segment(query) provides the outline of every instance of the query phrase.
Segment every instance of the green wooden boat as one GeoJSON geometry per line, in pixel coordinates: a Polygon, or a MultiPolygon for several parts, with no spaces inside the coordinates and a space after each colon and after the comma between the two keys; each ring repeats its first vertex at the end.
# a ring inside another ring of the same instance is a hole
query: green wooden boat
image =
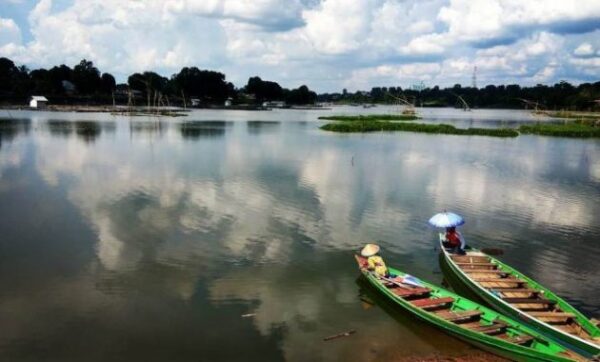
{"type": "Polygon", "coordinates": [[[569,350],[516,321],[449,291],[415,278],[393,268],[389,268],[390,273],[396,276],[392,279],[378,276],[367,269],[367,259],[361,256],[355,255],[362,273],[371,284],[398,305],[425,321],[460,339],[497,355],[516,361],[586,361],[582,357],[569,350]]]}
{"type": "Polygon", "coordinates": [[[598,357],[600,353],[600,328],[572,306],[543,286],[509,266],[492,257],[476,249],[468,249],[465,255],[452,254],[441,245],[444,234],[440,234],[440,243],[444,258],[450,270],[462,284],[499,312],[525,323],[536,330],[566,347],[588,358],[598,357]]]}

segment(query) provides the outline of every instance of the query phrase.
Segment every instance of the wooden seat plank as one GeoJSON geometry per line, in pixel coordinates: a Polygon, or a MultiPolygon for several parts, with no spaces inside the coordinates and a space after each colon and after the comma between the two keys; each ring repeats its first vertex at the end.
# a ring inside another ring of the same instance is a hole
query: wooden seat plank
{"type": "Polygon", "coordinates": [[[467,262],[456,262],[454,263],[460,266],[496,266],[498,265],[488,262],[475,262],[471,263],[467,262]]]}
{"type": "Polygon", "coordinates": [[[468,256],[452,255],[451,257],[453,261],[457,262],[466,263],[477,263],[488,262],[488,264],[491,260],[489,257],[485,256],[468,256]]]}
{"type": "Polygon", "coordinates": [[[529,335],[523,335],[521,336],[514,336],[512,337],[508,336],[508,338],[501,338],[511,342],[509,343],[513,343],[521,345],[525,344],[535,339],[533,337],[529,335]]]}
{"type": "Polygon", "coordinates": [[[574,318],[576,314],[565,312],[532,312],[527,314],[536,317],[559,317],[574,318]]]}
{"type": "Polygon", "coordinates": [[[454,302],[454,298],[450,297],[444,297],[442,298],[434,298],[436,299],[429,298],[421,299],[410,301],[414,306],[425,309],[446,305],[450,303],[454,302]]]}
{"type": "Polygon", "coordinates": [[[444,311],[436,313],[437,315],[446,320],[452,322],[458,322],[470,320],[480,316],[483,312],[476,310],[471,310],[469,311],[444,311]]]}
{"type": "Polygon", "coordinates": [[[506,283],[521,284],[525,284],[526,282],[522,280],[514,278],[494,278],[484,277],[480,278],[476,277],[472,277],[474,281],[481,283],[486,283],[495,282],[506,283]]]}
{"type": "Polygon", "coordinates": [[[511,273],[501,270],[477,269],[465,268],[467,269],[462,269],[465,273],[474,274],[491,274],[504,275],[508,275],[511,273]]]}
{"type": "Polygon", "coordinates": [[[505,302],[513,304],[543,304],[552,305],[556,304],[556,301],[546,299],[538,298],[521,298],[505,297],[503,298],[502,298],[505,302]]]}
{"type": "Polygon", "coordinates": [[[493,292],[506,293],[540,293],[540,290],[535,289],[523,288],[510,288],[494,287],[490,287],[492,288],[487,288],[489,289],[493,292]]]}
{"type": "Polygon", "coordinates": [[[502,323],[494,323],[490,325],[483,325],[478,327],[472,328],[471,329],[471,330],[482,333],[489,334],[495,333],[499,333],[503,332],[506,328],[506,324],[502,323]]]}

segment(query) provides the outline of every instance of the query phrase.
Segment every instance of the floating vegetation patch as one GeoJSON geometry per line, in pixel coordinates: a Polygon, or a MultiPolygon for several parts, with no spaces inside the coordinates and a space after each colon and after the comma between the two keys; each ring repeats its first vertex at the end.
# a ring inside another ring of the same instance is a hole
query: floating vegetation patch
{"type": "Polygon", "coordinates": [[[419,117],[413,114],[383,114],[348,116],[340,115],[326,116],[322,116],[318,119],[324,120],[345,121],[349,122],[358,121],[409,121],[419,119],[419,117]]]}
{"type": "Polygon", "coordinates": [[[523,134],[532,134],[548,136],[585,138],[600,137],[600,124],[590,120],[579,120],[559,124],[547,123],[538,123],[531,125],[521,125],[518,130],[523,134]]]}
{"type": "Polygon", "coordinates": [[[457,128],[451,125],[445,124],[426,124],[409,122],[405,123],[400,123],[384,121],[362,121],[358,122],[339,122],[326,124],[320,127],[323,130],[346,133],[376,132],[381,131],[400,131],[435,134],[468,135],[473,135],[499,137],[514,137],[518,136],[518,132],[514,129],[506,128],[495,129],[491,128],[471,128],[465,129],[457,128]]]}

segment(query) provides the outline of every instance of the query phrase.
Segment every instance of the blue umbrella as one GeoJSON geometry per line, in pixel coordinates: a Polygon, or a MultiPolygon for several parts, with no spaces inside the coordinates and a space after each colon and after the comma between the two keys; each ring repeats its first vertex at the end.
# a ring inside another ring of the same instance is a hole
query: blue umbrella
{"type": "Polygon", "coordinates": [[[433,226],[442,228],[453,227],[461,225],[465,223],[464,219],[460,216],[454,213],[450,212],[442,212],[444,213],[439,213],[435,215],[429,219],[429,224],[433,226]]]}

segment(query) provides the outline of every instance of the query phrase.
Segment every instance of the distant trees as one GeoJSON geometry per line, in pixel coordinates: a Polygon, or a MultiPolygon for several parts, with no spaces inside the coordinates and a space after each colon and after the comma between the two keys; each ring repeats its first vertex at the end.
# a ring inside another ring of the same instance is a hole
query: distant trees
{"type": "Polygon", "coordinates": [[[269,81],[264,81],[259,77],[250,77],[246,85],[243,89],[245,93],[252,94],[255,96],[256,100],[260,102],[265,101],[280,101],[284,99],[284,93],[282,87],[277,83],[269,81]]]}
{"type": "Polygon", "coordinates": [[[113,95],[123,103],[129,100],[130,90],[138,91],[137,96],[143,97],[148,105],[155,105],[169,99],[183,103],[183,98],[199,98],[203,104],[222,104],[227,98],[242,99],[248,102],[262,103],[264,101],[285,101],[290,104],[313,104],[317,97],[315,92],[310,91],[306,85],[290,90],[282,88],[277,82],[265,81],[258,77],[250,77],[247,85],[240,90],[236,89],[232,83],[227,81],[224,73],[208,70],[202,70],[196,67],[185,67],[168,78],[151,71],[130,74],[127,79],[127,84],[117,84],[114,76],[108,73],[101,73],[91,60],[83,59],[72,68],[64,64],[47,69],[41,68],[30,71],[25,67],[18,67],[9,58],[0,58],[0,102],[14,102],[16,98],[21,102],[30,95],[38,94],[68,102],[91,102],[104,103],[111,102],[113,95]],[[240,92],[253,97],[238,97],[240,92]]]}
{"type": "Polygon", "coordinates": [[[317,93],[310,91],[306,85],[303,85],[298,88],[291,90],[286,90],[284,93],[286,102],[290,104],[312,104],[316,101],[317,97],[317,93]]]}
{"type": "Polygon", "coordinates": [[[114,93],[118,102],[127,103],[129,90],[135,90],[138,97],[143,97],[148,105],[161,103],[162,99],[183,105],[183,98],[197,98],[207,105],[221,104],[229,98],[242,102],[284,101],[290,105],[311,104],[317,101],[355,103],[397,103],[399,97],[422,106],[461,107],[460,96],[472,107],[503,108],[525,108],[537,104],[539,109],[576,109],[585,110],[599,107],[595,100],[600,99],[600,82],[580,84],[576,86],[564,81],[551,85],[540,84],[530,87],[522,87],[516,84],[504,85],[488,85],[482,88],[464,87],[459,84],[443,89],[437,86],[420,90],[406,89],[397,86],[385,87],[374,87],[369,91],[348,92],[345,88],[341,93],[323,94],[318,96],[305,85],[292,89],[287,89],[272,81],[264,80],[257,76],[249,78],[247,84],[239,90],[227,80],[225,74],[209,70],[202,70],[196,67],[185,67],[168,78],[152,71],[130,74],[126,84],[117,85],[114,76],[108,73],[101,73],[92,61],[83,59],[72,68],[64,64],[47,69],[42,68],[31,70],[24,66],[18,66],[10,59],[0,57],[0,102],[23,102],[26,97],[36,94],[48,96],[51,101],[110,103],[114,93]]]}
{"type": "Polygon", "coordinates": [[[187,95],[194,96],[212,103],[221,103],[229,97],[235,96],[235,88],[232,83],[226,82],[226,78],[224,74],[218,72],[206,70],[201,70],[196,67],[183,67],[179,73],[175,74],[171,77],[172,87],[174,91],[183,92],[187,95]]]}
{"type": "Polygon", "coordinates": [[[522,87],[516,84],[504,85],[488,85],[482,88],[464,87],[459,84],[442,89],[437,86],[421,90],[405,89],[398,87],[373,87],[370,92],[359,91],[352,93],[345,90],[341,93],[325,94],[319,95],[318,100],[328,102],[357,103],[398,103],[397,97],[403,97],[417,105],[439,107],[461,107],[462,105],[458,97],[462,97],[471,107],[496,108],[531,108],[537,105],[538,109],[562,109],[585,110],[597,109],[599,105],[593,101],[600,98],[600,82],[590,83],[584,83],[576,86],[564,81],[562,81],[551,86],[539,84],[531,87],[522,87]]]}
{"type": "Polygon", "coordinates": [[[101,85],[100,71],[94,66],[93,62],[84,59],[73,68],[72,77],[72,81],[76,88],[78,93],[85,95],[90,95],[98,92],[102,88],[101,85]]]}
{"type": "Polygon", "coordinates": [[[0,58],[0,94],[11,94],[15,93],[19,94],[25,91],[29,87],[27,67],[17,67],[10,59],[4,58],[0,58]]]}

